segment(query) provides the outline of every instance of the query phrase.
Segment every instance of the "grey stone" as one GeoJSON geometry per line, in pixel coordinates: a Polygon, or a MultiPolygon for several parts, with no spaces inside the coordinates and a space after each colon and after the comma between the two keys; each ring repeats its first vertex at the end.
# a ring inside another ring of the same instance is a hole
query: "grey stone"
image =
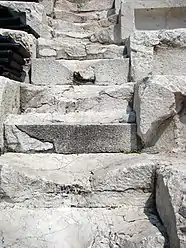
{"type": "Polygon", "coordinates": [[[22,139],[22,135],[16,132],[16,138],[12,139],[17,128],[22,132],[27,134],[31,137],[41,141],[53,143],[54,147],[56,153],[67,153],[112,152],[126,152],[136,150],[136,125],[134,124],[118,123],[123,121],[121,109],[120,111],[113,112],[111,116],[107,116],[110,111],[103,113],[97,114],[95,120],[94,116],[94,112],[64,115],[64,116],[44,114],[27,114],[20,116],[16,116],[10,115],[5,124],[5,134],[7,145],[7,149],[13,151],[22,152],[21,146],[18,144],[23,144],[22,139]],[[15,144],[15,139],[18,142],[15,144]]]}
{"type": "Polygon", "coordinates": [[[164,151],[162,150],[171,151],[175,151],[180,150],[185,151],[186,147],[185,142],[186,137],[185,124],[185,94],[186,90],[185,85],[185,77],[177,76],[156,76],[145,81],[139,82],[136,86],[134,100],[134,109],[136,113],[137,125],[137,130],[138,134],[141,138],[144,148],[148,148],[154,151],[164,151]]]}
{"type": "MultiPolygon", "coordinates": [[[[87,247],[99,247],[106,248],[120,245],[123,247],[134,248],[132,247],[147,248],[152,247],[163,248],[164,244],[164,239],[157,227],[151,224],[142,210],[135,208],[128,209],[124,207],[122,208],[113,210],[99,209],[94,209],[90,210],[84,209],[62,208],[52,209],[29,209],[25,208],[19,209],[11,209],[1,210],[1,237],[0,242],[5,246],[11,245],[12,248],[29,246],[34,248],[39,247],[44,247],[48,248],[52,245],[57,248],[62,246],[65,248],[71,248],[75,246],[76,248],[87,247]],[[14,220],[14,225],[7,225],[10,220],[14,220]],[[131,215],[131,217],[124,221],[124,216],[128,216],[131,215]]],[[[158,223],[157,218],[155,223],[158,223]]]]}
{"type": "Polygon", "coordinates": [[[0,147],[1,153],[4,149],[4,135],[3,124],[6,118],[9,113],[16,114],[20,112],[20,87],[19,83],[16,82],[8,79],[1,76],[0,79],[0,147]]]}
{"type": "Polygon", "coordinates": [[[158,212],[163,223],[166,228],[169,238],[171,248],[175,247],[175,248],[179,247],[184,248],[186,243],[186,239],[185,230],[186,226],[185,211],[185,201],[186,203],[185,192],[186,187],[185,180],[186,176],[185,165],[185,156],[174,156],[174,161],[168,166],[162,165],[157,172],[156,198],[156,203],[158,212]]]}
{"type": "Polygon", "coordinates": [[[132,112],[132,101],[134,90],[134,83],[130,83],[117,86],[88,86],[84,85],[80,86],[54,86],[50,87],[46,86],[24,85],[21,85],[21,105],[22,111],[27,113],[32,112],[34,113],[59,112],[63,114],[71,112],[90,111],[98,111],[98,112],[110,110],[111,111],[115,111],[119,109],[123,109],[123,112],[128,113],[132,112]]]}
{"type": "Polygon", "coordinates": [[[127,82],[129,70],[129,59],[110,59],[90,60],[86,61],[70,60],[71,61],[66,60],[42,59],[33,59],[32,64],[32,83],[38,85],[46,85],[69,84],[74,84],[81,85],[85,84],[106,85],[119,85],[127,82]]]}

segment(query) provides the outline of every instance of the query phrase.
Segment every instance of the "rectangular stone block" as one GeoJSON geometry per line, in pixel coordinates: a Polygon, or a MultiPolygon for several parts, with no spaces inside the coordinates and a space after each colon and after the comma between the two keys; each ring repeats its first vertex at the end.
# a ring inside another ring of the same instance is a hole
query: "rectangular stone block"
{"type": "MultiPolygon", "coordinates": [[[[8,151],[21,152],[50,152],[70,154],[74,153],[76,154],[80,153],[117,152],[129,152],[137,149],[136,138],[136,124],[120,123],[117,121],[115,116],[109,118],[105,117],[105,122],[103,117],[99,116],[99,121],[91,121],[93,113],[88,116],[84,115],[80,116],[76,115],[68,117],[69,116],[63,116],[59,119],[59,115],[52,115],[48,117],[45,115],[29,115],[29,114],[18,116],[10,115],[5,124],[6,147],[8,151]]],[[[107,117],[109,111],[106,114],[107,117]]]]}
{"type": "Polygon", "coordinates": [[[174,0],[168,1],[169,0],[163,1],[157,1],[151,0],[141,1],[135,0],[131,1],[127,0],[121,3],[121,39],[124,40],[129,37],[132,32],[137,29],[144,30],[154,30],[178,28],[186,28],[185,24],[186,0],[182,1],[181,0],[177,1],[172,1],[174,0]]]}
{"type": "Polygon", "coordinates": [[[129,59],[110,59],[90,60],[86,61],[70,60],[38,59],[33,59],[32,64],[32,83],[39,85],[49,85],[66,84],[83,85],[87,84],[96,85],[120,85],[128,81],[129,65],[129,59]]]}

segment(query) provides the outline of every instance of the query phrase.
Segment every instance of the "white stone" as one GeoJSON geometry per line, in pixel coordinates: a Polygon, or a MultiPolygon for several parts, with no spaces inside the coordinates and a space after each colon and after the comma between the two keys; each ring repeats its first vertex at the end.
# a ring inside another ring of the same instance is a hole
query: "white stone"
{"type": "Polygon", "coordinates": [[[186,147],[185,142],[185,105],[186,81],[186,77],[172,76],[155,76],[155,77],[147,79],[141,82],[136,85],[134,100],[134,109],[136,113],[137,125],[137,131],[142,140],[143,144],[145,148],[149,147],[153,150],[160,150],[158,151],[166,150],[171,151],[177,149],[185,150],[186,147]]]}
{"type": "Polygon", "coordinates": [[[42,4],[35,3],[31,2],[7,1],[0,1],[0,5],[8,7],[13,9],[16,11],[26,12],[26,22],[34,31],[40,35],[40,33],[42,29],[42,25],[45,24],[46,24],[46,14],[42,5],[42,4]]]}
{"type": "Polygon", "coordinates": [[[1,76],[0,79],[0,145],[1,153],[4,149],[4,134],[3,125],[6,118],[9,113],[15,114],[19,113],[20,109],[20,86],[18,82],[13,81],[1,76]]]}

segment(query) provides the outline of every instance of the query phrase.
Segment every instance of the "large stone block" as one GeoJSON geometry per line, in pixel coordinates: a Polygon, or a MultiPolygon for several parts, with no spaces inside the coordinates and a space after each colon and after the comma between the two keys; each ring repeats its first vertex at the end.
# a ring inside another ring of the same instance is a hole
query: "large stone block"
{"type": "Polygon", "coordinates": [[[111,59],[89,60],[85,61],[71,60],[37,59],[32,60],[32,84],[43,85],[68,84],[74,84],[81,85],[85,84],[98,85],[120,85],[128,81],[129,65],[129,59],[111,59]]]}
{"type": "Polygon", "coordinates": [[[181,0],[177,1],[172,0],[160,1],[149,0],[145,1],[134,0],[132,1],[126,0],[121,3],[121,38],[124,40],[128,38],[132,34],[134,30],[138,29],[143,30],[157,30],[166,29],[181,28],[185,28],[185,23],[186,1],[181,0]]]}
{"type": "Polygon", "coordinates": [[[10,200],[10,207],[14,202],[20,206],[35,207],[54,207],[69,206],[73,205],[79,207],[109,207],[113,206],[117,207],[126,206],[133,206],[152,209],[151,195],[154,190],[154,180],[157,163],[155,156],[143,154],[144,155],[137,155],[133,154],[129,155],[121,154],[81,154],[77,155],[47,154],[26,154],[6,153],[0,158],[1,174],[1,191],[4,195],[8,195],[10,200]]]}
{"type": "Polygon", "coordinates": [[[97,11],[106,10],[110,9],[114,7],[114,0],[103,0],[100,2],[99,0],[95,0],[85,1],[81,0],[77,2],[78,1],[62,0],[57,0],[55,6],[58,9],[62,9],[66,11],[75,12],[86,12],[97,11]]]}
{"type": "Polygon", "coordinates": [[[186,183],[185,184],[186,172],[185,155],[179,155],[174,155],[174,159],[173,157],[170,165],[162,165],[157,171],[156,199],[156,204],[158,212],[163,223],[167,231],[170,243],[170,248],[181,247],[179,248],[184,248],[186,243],[186,237],[185,233],[186,225],[186,199],[185,195],[186,183]]]}
{"type": "Polygon", "coordinates": [[[3,125],[6,118],[9,113],[15,114],[20,112],[20,87],[19,83],[16,82],[8,79],[4,77],[0,77],[0,148],[1,152],[3,151],[4,147],[4,132],[3,125]]]}
{"type": "Polygon", "coordinates": [[[87,247],[97,248],[98,247],[116,247],[118,246],[132,248],[132,247],[145,248],[151,247],[162,248],[164,247],[165,240],[161,233],[156,226],[157,225],[161,226],[158,221],[156,216],[151,213],[151,217],[156,225],[152,225],[141,208],[128,208],[124,207],[117,209],[95,209],[55,208],[48,208],[30,209],[26,208],[18,209],[13,208],[1,210],[0,214],[1,222],[0,244],[14,248],[17,246],[22,247],[42,247],[49,248],[53,246],[56,248],[71,248],[75,246],[76,248],[87,247]],[[12,219],[14,224],[12,225],[9,224],[12,219]]]}
{"type": "Polygon", "coordinates": [[[160,151],[167,150],[165,151],[181,150],[185,151],[186,147],[186,124],[185,117],[186,109],[185,111],[186,95],[186,77],[176,76],[155,76],[157,77],[147,79],[137,84],[135,89],[134,102],[134,109],[136,113],[137,127],[137,131],[139,136],[141,137],[143,148],[148,149],[152,151],[160,151]]]}
{"type": "Polygon", "coordinates": [[[68,39],[58,38],[50,40],[48,39],[39,38],[38,40],[38,44],[37,51],[38,49],[37,57],[40,58],[47,58],[54,57],[58,59],[67,59],[72,60],[76,59],[80,60],[91,59],[110,59],[123,58],[124,52],[124,46],[120,46],[113,44],[107,45],[96,43],[91,43],[88,41],[84,42],[80,41],[77,39],[68,39]]]}
{"type": "Polygon", "coordinates": [[[28,84],[26,85],[21,85],[21,107],[22,111],[27,113],[31,112],[35,113],[60,112],[60,114],[63,114],[71,112],[90,111],[98,111],[98,112],[110,110],[111,111],[115,111],[122,108],[124,112],[130,114],[132,110],[132,102],[134,90],[134,84],[132,83],[122,85],[118,86],[55,86],[51,87],[45,86],[37,86],[28,84]]]}
{"type": "Polygon", "coordinates": [[[186,33],[185,29],[175,29],[173,30],[147,31],[136,31],[131,35],[129,48],[131,59],[131,75],[132,80],[136,81],[140,81],[147,77],[151,75],[185,75],[185,66],[186,60],[184,55],[186,50],[185,48],[186,42],[186,33]]]}
{"type": "Polygon", "coordinates": [[[42,4],[31,2],[12,1],[0,1],[0,5],[8,7],[13,9],[16,11],[18,11],[26,13],[26,24],[30,26],[36,33],[40,35],[41,32],[43,27],[43,24],[47,24],[46,18],[46,14],[44,8],[42,4]]]}
{"type": "Polygon", "coordinates": [[[7,149],[9,151],[21,152],[52,151],[58,153],[87,153],[110,152],[129,152],[137,149],[136,138],[136,124],[121,123],[125,121],[121,109],[112,113],[109,111],[102,112],[95,114],[95,112],[83,113],[74,113],[66,115],[52,114],[27,114],[18,116],[14,115],[10,115],[5,124],[5,133],[7,149]]]}

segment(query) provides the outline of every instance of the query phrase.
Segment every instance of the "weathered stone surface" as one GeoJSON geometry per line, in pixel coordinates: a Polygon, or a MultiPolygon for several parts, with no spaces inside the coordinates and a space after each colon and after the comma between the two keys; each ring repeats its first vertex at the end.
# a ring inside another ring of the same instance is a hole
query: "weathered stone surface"
{"type": "Polygon", "coordinates": [[[186,225],[186,216],[185,212],[186,202],[185,193],[186,185],[185,181],[186,175],[186,171],[185,156],[174,155],[174,162],[168,166],[162,165],[158,171],[157,169],[156,201],[157,209],[158,210],[160,217],[167,231],[169,238],[171,248],[175,247],[179,247],[184,248],[186,243],[186,237],[185,233],[186,225]]]}
{"type": "Polygon", "coordinates": [[[31,80],[33,84],[41,85],[54,84],[68,84],[72,83],[73,79],[73,72],[71,71],[61,63],[58,61],[52,59],[50,60],[49,60],[36,59],[32,60],[32,75],[31,80]]]}
{"type": "Polygon", "coordinates": [[[36,207],[58,207],[63,206],[90,207],[111,207],[132,206],[150,208],[152,207],[151,193],[153,192],[155,171],[157,164],[156,158],[147,154],[139,155],[111,154],[91,154],[73,155],[45,154],[19,154],[7,153],[0,158],[1,174],[1,190],[4,196],[8,195],[10,205],[19,204],[19,206],[36,207]]]}
{"type": "Polygon", "coordinates": [[[1,152],[3,151],[4,147],[4,135],[3,124],[6,118],[9,113],[15,114],[19,113],[20,109],[20,87],[18,83],[1,76],[0,79],[0,148],[1,152]]]}
{"type": "Polygon", "coordinates": [[[185,150],[186,146],[185,144],[186,136],[185,107],[186,79],[185,77],[165,76],[155,76],[155,77],[138,83],[136,86],[134,100],[134,108],[136,113],[137,123],[137,131],[142,140],[143,145],[144,149],[149,147],[153,150],[160,150],[158,151],[167,150],[169,151],[177,149],[180,150],[185,150]]]}
{"type": "Polygon", "coordinates": [[[101,2],[97,0],[83,1],[75,2],[77,1],[61,0],[57,0],[55,6],[57,8],[62,9],[66,11],[77,12],[86,12],[97,11],[110,9],[112,8],[114,4],[114,0],[102,0],[101,2]]]}
{"type": "Polygon", "coordinates": [[[42,58],[54,57],[58,59],[77,59],[81,60],[86,59],[110,59],[123,58],[124,52],[124,46],[118,46],[114,44],[107,45],[96,43],[84,42],[77,40],[79,39],[72,40],[74,39],[66,39],[66,40],[58,38],[50,40],[42,39],[44,38],[39,38],[38,41],[38,50],[37,57],[42,58]]]}
{"type": "MultiPolygon", "coordinates": [[[[87,247],[100,247],[104,248],[121,246],[131,248],[135,247],[144,248],[154,247],[159,248],[164,248],[164,239],[157,227],[151,224],[146,216],[140,208],[133,208],[129,209],[124,207],[122,208],[113,210],[99,209],[75,209],[69,208],[47,209],[32,209],[22,208],[1,210],[1,242],[5,246],[11,245],[12,248],[29,246],[34,248],[39,247],[44,247],[48,248],[52,245],[57,248],[63,247],[66,248],[71,248],[75,246],[76,248],[87,247]],[[14,225],[6,224],[13,220],[14,225]]],[[[158,224],[157,218],[152,213],[150,217],[154,218],[154,222],[158,224]]]]}
{"type": "Polygon", "coordinates": [[[90,111],[98,111],[98,112],[110,110],[111,111],[115,111],[119,109],[123,109],[123,112],[128,113],[132,112],[132,101],[134,90],[134,83],[129,83],[119,86],[56,86],[49,87],[47,86],[21,85],[21,107],[22,111],[27,113],[31,112],[36,113],[55,112],[59,112],[63,114],[71,112],[90,111]]]}
{"type": "Polygon", "coordinates": [[[26,14],[26,21],[29,26],[37,33],[40,35],[40,33],[42,29],[43,24],[46,24],[46,14],[42,5],[42,4],[35,3],[31,2],[7,1],[0,1],[0,5],[4,6],[9,7],[17,11],[25,12],[26,14]]]}
{"type": "Polygon", "coordinates": [[[23,45],[30,53],[32,58],[35,58],[36,56],[36,38],[34,36],[23,31],[15,30],[4,29],[0,29],[0,34],[3,35],[8,35],[13,38],[16,42],[23,44],[23,45]]]}
{"type": "Polygon", "coordinates": [[[169,75],[167,74],[180,75],[185,75],[185,58],[184,53],[185,55],[186,34],[185,29],[174,29],[172,30],[136,31],[131,35],[130,39],[130,43],[129,47],[131,59],[131,77],[134,81],[138,81],[142,80],[150,75],[157,75],[162,74],[169,75]]]}
{"type": "Polygon", "coordinates": [[[51,114],[27,114],[19,116],[14,115],[10,115],[5,124],[5,134],[8,151],[22,152],[22,148],[24,145],[24,137],[21,136],[26,134],[25,133],[31,137],[43,142],[49,142],[54,144],[54,152],[59,153],[73,153],[106,152],[114,152],[131,151],[136,149],[136,124],[121,123],[126,122],[125,118],[129,119],[129,116],[123,115],[121,110],[119,110],[111,113],[110,111],[97,113],[95,118],[95,112],[71,113],[67,115],[51,114]],[[21,133],[16,131],[18,129],[21,133]]]}
{"type": "Polygon", "coordinates": [[[129,70],[129,59],[111,59],[89,60],[85,61],[71,60],[66,60],[42,59],[34,59],[32,62],[32,84],[43,85],[70,84],[80,85],[89,84],[94,85],[92,84],[99,85],[119,85],[127,82],[129,70]]]}
{"type": "Polygon", "coordinates": [[[54,2],[56,1],[52,0],[39,0],[39,1],[44,7],[46,14],[50,16],[51,15],[53,14],[54,8],[54,2]]]}
{"type": "Polygon", "coordinates": [[[175,7],[181,7],[181,8],[186,6],[186,1],[179,0],[179,1],[170,0],[160,1],[140,1],[136,0],[132,1],[126,0],[128,1],[121,1],[121,38],[124,40],[128,38],[136,29],[147,30],[152,30],[156,29],[156,30],[180,28],[185,28],[184,18],[185,14],[185,10],[182,11],[182,8],[179,12],[177,9],[174,10],[175,7]],[[148,13],[151,11],[153,13],[148,13]]]}

